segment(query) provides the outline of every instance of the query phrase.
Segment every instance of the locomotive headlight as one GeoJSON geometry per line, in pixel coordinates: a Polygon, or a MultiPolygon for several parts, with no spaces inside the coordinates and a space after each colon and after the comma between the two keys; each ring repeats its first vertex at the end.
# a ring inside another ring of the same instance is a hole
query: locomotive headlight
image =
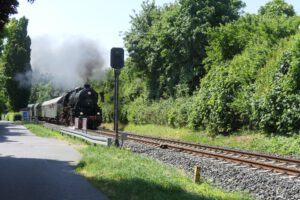
{"type": "Polygon", "coordinates": [[[97,112],[97,115],[100,115],[100,112],[97,112]]]}
{"type": "Polygon", "coordinates": [[[80,115],[83,115],[83,112],[80,112],[80,115]]]}
{"type": "Polygon", "coordinates": [[[88,95],[91,95],[91,92],[89,90],[88,95]]]}

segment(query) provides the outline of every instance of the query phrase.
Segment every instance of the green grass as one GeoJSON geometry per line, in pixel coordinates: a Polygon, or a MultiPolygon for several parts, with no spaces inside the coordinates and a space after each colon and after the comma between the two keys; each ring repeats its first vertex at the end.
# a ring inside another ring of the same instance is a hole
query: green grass
{"type": "Polygon", "coordinates": [[[41,125],[28,122],[22,122],[23,125],[29,130],[36,135],[41,137],[52,138],[63,140],[65,140],[71,143],[73,143],[79,145],[85,145],[86,143],[81,140],[77,139],[75,139],[72,137],[68,135],[63,135],[57,131],[48,129],[44,127],[41,125]]]}
{"type": "MultiPolygon", "coordinates": [[[[188,129],[176,129],[168,127],[155,125],[137,125],[129,124],[120,126],[124,131],[147,135],[158,136],[165,138],[171,138],[190,142],[194,142],[206,144],[224,146],[231,147],[248,150],[252,150],[260,152],[265,152],[278,153],[284,155],[300,155],[300,135],[295,135],[291,137],[276,135],[268,135],[261,132],[240,131],[229,136],[224,136],[220,135],[215,137],[209,136],[211,135],[204,131],[195,132],[188,129]]],[[[102,124],[106,128],[111,128],[112,124],[102,124]]]]}
{"type": "MultiPolygon", "coordinates": [[[[152,159],[143,156],[137,155],[129,151],[112,147],[85,145],[85,148],[80,148],[83,158],[76,168],[76,171],[87,178],[111,200],[177,200],[211,200],[215,199],[230,200],[242,200],[251,199],[247,194],[241,193],[229,193],[212,187],[207,183],[195,184],[181,171],[172,167],[152,159]]],[[[53,137],[59,139],[66,139],[70,141],[68,136],[61,136],[58,132],[49,130],[39,125],[33,124],[25,124],[32,132],[38,135],[46,137],[53,137]]]]}
{"type": "Polygon", "coordinates": [[[115,148],[109,148],[101,146],[94,147],[90,146],[82,151],[84,159],[82,160],[77,169],[79,173],[83,174],[104,192],[111,199],[119,200],[120,199],[127,199],[160,200],[172,199],[177,200],[201,199],[205,200],[216,199],[251,199],[247,196],[239,193],[225,193],[221,190],[212,188],[209,184],[205,183],[199,185],[192,183],[192,181],[186,177],[184,173],[174,168],[148,158],[133,154],[132,152],[122,150],[115,148]]]}

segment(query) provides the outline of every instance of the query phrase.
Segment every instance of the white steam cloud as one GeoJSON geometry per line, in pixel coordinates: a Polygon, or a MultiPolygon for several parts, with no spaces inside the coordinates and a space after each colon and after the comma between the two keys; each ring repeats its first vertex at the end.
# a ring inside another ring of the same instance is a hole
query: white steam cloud
{"type": "Polygon", "coordinates": [[[19,88],[26,88],[24,89],[28,88],[27,89],[31,86],[32,72],[33,71],[28,71],[24,73],[20,73],[16,74],[16,77],[15,75],[14,80],[18,81],[18,84],[19,88]]]}
{"type": "MultiPolygon", "coordinates": [[[[32,42],[31,63],[33,72],[33,76],[37,76],[40,74],[49,74],[52,78],[51,82],[56,88],[69,89],[83,84],[88,80],[100,80],[103,76],[105,61],[100,48],[95,41],[86,38],[71,36],[60,41],[52,39],[48,37],[43,37],[33,38],[32,42]]],[[[40,79],[37,77],[32,77],[35,79],[40,79]]]]}

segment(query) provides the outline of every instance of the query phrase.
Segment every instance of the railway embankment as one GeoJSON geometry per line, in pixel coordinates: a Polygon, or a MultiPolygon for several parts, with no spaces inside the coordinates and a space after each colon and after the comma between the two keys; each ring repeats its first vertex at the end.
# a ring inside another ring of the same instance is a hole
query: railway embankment
{"type": "Polygon", "coordinates": [[[196,184],[187,176],[183,170],[174,167],[156,160],[139,155],[127,150],[123,150],[112,147],[107,147],[88,145],[84,143],[66,136],[60,136],[58,132],[46,129],[38,125],[25,124],[32,132],[36,132],[41,136],[54,137],[62,139],[66,139],[70,142],[79,144],[83,158],[76,168],[77,172],[84,176],[89,180],[105,194],[111,199],[161,199],[217,199],[252,199],[247,193],[235,192],[225,192],[221,189],[217,189],[212,186],[206,181],[201,184],[196,184]]]}
{"type": "Polygon", "coordinates": [[[195,166],[199,166],[201,169],[201,174],[202,178],[217,187],[230,191],[243,191],[249,193],[256,198],[263,200],[284,199],[295,200],[300,199],[300,178],[292,177],[282,174],[275,174],[268,170],[259,169],[246,166],[217,159],[188,154],[167,149],[162,149],[147,145],[133,142],[126,142],[125,147],[130,149],[137,154],[146,155],[170,165],[183,170],[192,178],[195,166]]]}
{"type": "MultiPolygon", "coordinates": [[[[227,160],[220,158],[216,159],[211,157],[186,154],[186,152],[177,152],[172,148],[168,148],[167,142],[161,142],[165,147],[163,150],[152,145],[139,144],[135,142],[126,142],[125,146],[134,152],[140,154],[150,156],[163,162],[184,170],[188,174],[192,177],[195,165],[201,167],[202,176],[205,180],[209,180],[214,185],[230,191],[247,191],[258,199],[300,199],[300,179],[299,174],[295,177],[284,174],[287,172],[274,173],[274,171],[261,166],[246,166],[240,163],[233,163],[227,160]]],[[[143,133],[143,135],[154,136],[197,142],[222,146],[228,145],[232,148],[219,148],[216,152],[223,154],[227,150],[232,151],[229,155],[239,159],[244,157],[248,159],[253,160],[258,150],[263,152],[261,158],[255,159],[259,162],[264,162],[268,165],[275,165],[284,167],[289,165],[285,162],[271,160],[281,158],[286,161],[291,159],[297,161],[297,164],[289,166],[293,168],[299,171],[299,154],[297,153],[299,149],[299,136],[288,137],[264,135],[260,133],[246,133],[233,135],[229,137],[221,136],[214,138],[207,136],[203,133],[194,133],[162,127],[155,127],[151,125],[145,126],[133,126],[129,127],[131,132],[136,132],[143,133]],[[242,151],[249,155],[237,156],[236,147],[243,149],[249,149],[252,151],[242,151]],[[194,135],[198,134],[198,138],[194,135]],[[285,156],[279,155],[284,154],[285,156]]],[[[123,129],[128,131],[128,128],[123,129]]]]}
{"type": "MultiPolygon", "coordinates": [[[[263,154],[257,154],[250,152],[234,150],[227,148],[223,148],[206,145],[199,145],[179,142],[174,140],[165,140],[157,138],[127,134],[128,140],[124,142],[124,147],[131,150],[134,153],[149,156],[172,167],[179,169],[192,178],[195,165],[201,169],[201,180],[205,183],[209,183],[214,186],[220,188],[233,192],[242,192],[249,193],[257,199],[299,199],[300,189],[299,166],[299,160],[279,157],[275,154],[271,155],[263,154]],[[192,153],[189,149],[193,149],[192,153]],[[181,146],[178,149],[177,145],[181,146]]],[[[154,168],[153,174],[159,171],[156,167],[158,163],[147,169],[148,164],[143,164],[143,161],[139,160],[126,158],[126,155],[114,157],[119,153],[111,150],[112,149],[104,149],[105,153],[111,151],[112,155],[102,157],[103,153],[96,150],[89,149],[86,153],[88,159],[82,161],[78,167],[84,175],[88,177],[93,182],[99,183],[95,181],[95,177],[100,172],[103,176],[103,171],[108,164],[103,164],[103,160],[108,160],[111,158],[119,163],[113,163],[113,167],[127,165],[130,167],[125,170],[125,174],[119,170],[114,173],[122,174],[122,180],[137,174],[137,178],[144,177],[144,172],[140,173],[140,169],[144,168],[151,173],[154,168]],[[90,155],[94,153],[95,157],[90,160],[90,155]],[[101,163],[96,164],[99,159],[101,163]],[[123,159],[127,160],[122,163],[123,159]],[[132,167],[129,163],[133,163],[132,167]],[[135,173],[136,167],[138,169],[135,173]]],[[[112,135],[109,131],[100,130],[96,132],[89,132],[88,134],[97,134],[112,135]]],[[[163,174],[172,179],[177,180],[178,183],[186,182],[177,178],[173,178],[163,169],[163,174]]],[[[106,171],[111,175],[111,170],[109,167],[106,171]]],[[[177,196],[171,196],[171,199],[176,199],[177,196]]],[[[150,181],[154,182],[151,175],[150,181]]],[[[100,179],[105,183],[102,176],[100,179]]],[[[149,176],[145,178],[149,181],[149,176]]],[[[122,166],[121,170],[125,169],[122,166]]],[[[184,185],[183,190],[186,190],[184,185]]],[[[160,198],[159,196],[154,198],[160,198]]]]}
{"type": "MultiPolygon", "coordinates": [[[[240,131],[235,133],[228,136],[219,135],[212,137],[208,132],[204,131],[200,131],[196,132],[189,129],[178,129],[164,126],[152,125],[136,125],[130,124],[121,126],[122,130],[126,132],[130,132],[135,133],[142,135],[154,136],[159,137],[173,139],[182,141],[200,143],[210,145],[223,146],[225,147],[265,153],[270,154],[284,155],[289,157],[300,158],[300,135],[296,134],[291,136],[275,135],[267,134],[263,132],[257,131],[258,132],[250,131],[240,131]]],[[[112,124],[104,124],[103,127],[110,129],[112,129],[112,124]]]]}

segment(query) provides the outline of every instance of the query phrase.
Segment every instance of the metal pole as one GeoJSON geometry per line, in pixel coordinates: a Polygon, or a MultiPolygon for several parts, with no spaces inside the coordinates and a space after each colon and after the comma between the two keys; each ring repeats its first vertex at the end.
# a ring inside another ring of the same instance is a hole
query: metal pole
{"type": "Polygon", "coordinates": [[[119,75],[120,71],[119,69],[115,69],[114,71],[115,79],[115,89],[114,93],[115,91],[114,98],[115,96],[114,101],[114,129],[116,136],[115,142],[115,146],[119,147],[119,143],[118,126],[118,118],[119,112],[118,114],[119,101],[118,103],[119,99],[118,95],[119,93],[119,75]]]}

